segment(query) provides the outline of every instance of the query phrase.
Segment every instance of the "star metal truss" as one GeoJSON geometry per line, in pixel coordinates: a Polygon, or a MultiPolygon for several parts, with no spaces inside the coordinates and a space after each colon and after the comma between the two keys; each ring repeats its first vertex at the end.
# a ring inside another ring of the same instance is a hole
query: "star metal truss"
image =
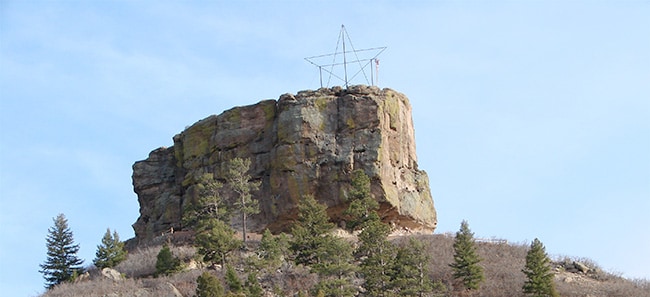
{"type": "Polygon", "coordinates": [[[345,83],[344,84],[347,89],[349,85],[355,78],[362,76],[367,84],[374,85],[378,82],[379,62],[378,56],[388,47],[379,47],[356,50],[343,24],[341,28],[334,53],[323,54],[304,58],[305,60],[318,68],[321,88],[325,86],[329,86],[332,81],[345,83]],[[327,80],[325,85],[323,84],[324,72],[327,80]],[[350,75],[347,74],[350,69],[350,75]],[[346,48],[346,44],[350,49],[346,48]],[[369,73],[365,72],[369,69],[369,73]],[[373,65],[375,66],[373,71],[373,65]]]}

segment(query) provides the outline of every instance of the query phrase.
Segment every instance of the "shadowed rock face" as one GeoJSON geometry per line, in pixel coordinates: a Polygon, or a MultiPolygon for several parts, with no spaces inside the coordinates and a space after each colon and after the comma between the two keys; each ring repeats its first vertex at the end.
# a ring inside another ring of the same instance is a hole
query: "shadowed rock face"
{"type": "MultiPolygon", "coordinates": [[[[252,196],[260,201],[261,213],[250,218],[249,227],[253,232],[268,228],[275,232],[288,230],[296,214],[296,205],[301,196],[310,194],[329,207],[328,211],[334,222],[342,222],[341,212],[346,208],[352,170],[361,169],[370,177],[373,197],[380,202],[380,214],[383,220],[401,227],[428,232],[435,230],[437,220],[426,173],[417,168],[414,132],[409,101],[404,95],[390,89],[381,90],[375,87],[354,86],[344,90],[338,87],[282,95],[279,100],[266,100],[250,106],[237,107],[201,120],[174,137],[174,147],[154,149],[146,160],[136,162],[133,166],[133,183],[140,205],[140,217],[133,225],[138,241],[148,240],[172,228],[182,230],[182,208],[197,198],[196,177],[204,173],[213,173],[217,179],[222,179],[225,161],[237,157],[252,159],[250,175],[261,182],[261,188],[252,196]]],[[[234,219],[232,224],[236,227],[241,223],[234,219]]],[[[228,200],[230,193],[224,192],[223,196],[228,200]]]]}

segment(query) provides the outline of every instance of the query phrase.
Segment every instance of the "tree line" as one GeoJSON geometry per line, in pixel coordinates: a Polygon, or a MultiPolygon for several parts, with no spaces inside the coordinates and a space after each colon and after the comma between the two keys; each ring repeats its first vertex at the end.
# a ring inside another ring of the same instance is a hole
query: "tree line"
{"type": "MultiPolygon", "coordinates": [[[[319,281],[310,291],[300,292],[301,296],[429,296],[448,293],[441,281],[430,279],[428,268],[429,257],[424,251],[424,243],[412,237],[405,246],[396,246],[388,240],[391,227],[382,222],[377,212],[379,205],[370,193],[370,180],[362,170],[352,172],[348,208],[343,212],[347,219],[346,229],[358,232],[358,244],[332,234],[336,226],[328,220],[327,207],[308,194],[298,202],[298,216],[289,234],[272,235],[267,229],[263,234],[259,246],[247,262],[250,272],[246,280],[242,282],[229,262],[232,252],[245,248],[247,215],[259,213],[259,204],[250,194],[259,188],[259,183],[253,182],[247,173],[251,161],[236,158],[227,163],[226,182],[237,195],[237,202],[231,210],[218,193],[222,185],[210,175],[200,176],[197,181],[199,198],[184,210],[184,225],[195,229],[195,244],[204,262],[225,269],[225,284],[214,275],[207,271],[197,278],[196,296],[262,296],[262,290],[257,278],[257,273],[275,271],[285,262],[303,265],[318,276],[319,281]],[[242,216],[242,240],[237,239],[228,221],[235,212],[242,216]]],[[[48,258],[41,267],[49,289],[59,283],[73,280],[82,270],[82,261],[75,256],[80,247],[73,242],[72,234],[63,215],[59,215],[47,238],[48,258]]],[[[454,291],[471,296],[485,279],[472,233],[467,222],[463,221],[454,241],[454,262],[449,264],[453,271],[454,291]]],[[[541,242],[536,238],[531,245],[523,272],[528,278],[522,289],[529,296],[556,296],[549,259],[541,242]]],[[[98,267],[112,267],[124,259],[125,253],[118,235],[107,230],[98,248],[94,264],[98,267]]],[[[159,251],[156,266],[156,276],[177,272],[181,262],[172,255],[167,245],[159,251]]]]}

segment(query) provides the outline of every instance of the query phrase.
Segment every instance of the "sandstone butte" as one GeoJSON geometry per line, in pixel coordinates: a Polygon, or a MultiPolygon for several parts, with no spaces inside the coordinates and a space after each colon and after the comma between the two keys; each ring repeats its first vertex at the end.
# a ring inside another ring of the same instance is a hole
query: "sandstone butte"
{"type": "MultiPolygon", "coordinates": [[[[371,178],[371,193],[379,203],[382,220],[396,227],[417,232],[433,232],[438,222],[426,172],[418,169],[411,107],[407,96],[393,90],[359,85],[344,89],[338,87],[301,91],[296,94],[284,94],[277,100],[265,100],[253,105],[232,108],[219,115],[213,115],[199,121],[173,137],[174,145],[153,150],[146,159],[133,164],[133,184],[140,206],[140,216],[133,225],[137,242],[146,242],[170,230],[182,230],[183,207],[196,199],[196,186],[193,177],[206,173],[213,173],[216,179],[222,179],[225,161],[237,157],[251,159],[250,174],[254,180],[261,181],[260,190],[252,194],[259,201],[261,212],[248,220],[249,230],[254,232],[269,228],[272,232],[289,231],[297,212],[296,205],[302,196],[311,194],[320,202],[326,204],[332,221],[343,225],[342,211],[346,208],[352,170],[362,169],[371,178]]],[[[233,226],[237,227],[240,223],[234,215],[233,226]]]]}

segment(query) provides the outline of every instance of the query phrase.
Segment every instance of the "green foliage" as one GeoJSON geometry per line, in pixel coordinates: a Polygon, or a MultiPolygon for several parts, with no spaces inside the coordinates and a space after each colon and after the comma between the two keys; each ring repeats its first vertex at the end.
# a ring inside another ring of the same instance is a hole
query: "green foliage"
{"type": "Polygon", "coordinates": [[[351,230],[356,230],[361,229],[366,222],[370,219],[370,215],[376,211],[379,207],[378,203],[371,195],[371,186],[369,177],[361,170],[358,169],[352,172],[352,188],[350,192],[350,204],[343,214],[349,217],[346,227],[351,230]]]}
{"type": "Polygon", "coordinates": [[[107,230],[102,239],[101,244],[97,246],[96,257],[93,261],[93,263],[97,268],[101,269],[109,267],[110,268],[114,267],[118,264],[126,259],[127,252],[124,248],[124,242],[120,241],[117,231],[114,231],[112,235],[109,228],[107,230]]]}
{"type": "Polygon", "coordinates": [[[243,287],[242,283],[237,274],[235,270],[231,265],[227,265],[226,267],[225,280],[230,292],[235,293],[242,293],[243,291],[243,287]]]}
{"type": "Polygon", "coordinates": [[[472,233],[466,221],[462,221],[460,230],[456,234],[455,240],[453,245],[454,251],[454,262],[450,264],[453,271],[453,276],[458,282],[461,287],[466,290],[473,290],[478,289],[480,285],[484,280],[483,268],[478,265],[482,260],[478,255],[472,233]]]}
{"type": "Polygon", "coordinates": [[[294,254],[296,264],[301,264],[309,266],[319,275],[321,280],[316,289],[327,296],[352,296],[357,292],[352,283],[352,277],[356,269],[352,262],[352,247],[347,241],[333,236],[330,232],[334,229],[334,225],[330,222],[326,211],[327,207],[317,202],[311,195],[303,197],[298,206],[298,219],[292,229],[293,238],[290,243],[290,249],[294,254]]]}
{"type": "Polygon", "coordinates": [[[40,265],[41,269],[39,272],[43,274],[48,289],[63,282],[72,281],[74,278],[82,269],[81,264],[84,262],[76,256],[80,248],[79,245],[74,243],[73,234],[68,225],[67,220],[63,214],[59,214],[54,220],[54,226],[48,229],[48,234],[46,238],[47,257],[44,263],[40,265]]]}
{"type": "Polygon", "coordinates": [[[278,268],[282,264],[283,256],[286,252],[288,243],[285,233],[280,236],[273,236],[267,228],[263,233],[258,250],[258,258],[254,265],[259,268],[265,268],[273,270],[278,268]]]}
{"type": "Polygon", "coordinates": [[[410,238],[408,243],[405,247],[399,248],[395,261],[393,285],[399,296],[425,296],[434,290],[434,284],[429,275],[427,264],[430,260],[429,256],[425,252],[423,243],[419,240],[415,238],[410,238]]]}
{"type": "Polygon", "coordinates": [[[234,237],[234,232],[231,227],[222,221],[214,218],[211,218],[200,221],[195,238],[195,242],[198,247],[198,252],[203,256],[203,260],[212,263],[219,263],[223,266],[229,253],[241,246],[241,242],[234,237]]]}
{"type": "Polygon", "coordinates": [[[206,271],[201,274],[197,279],[197,283],[196,294],[197,297],[220,297],[224,296],[224,290],[218,278],[206,271]]]}
{"type": "Polygon", "coordinates": [[[198,177],[195,186],[198,192],[198,199],[193,203],[188,203],[185,207],[183,213],[183,226],[191,228],[196,228],[199,224],[200,221],[211,218],[215,218],[220,220],[227,221],[230,217],[230,213],[225,202],[219,195],[219,190],[222,186],[222,184],[214,179],[213,174],[207,173],[198,177]]]}
{"type": "Polygon", "coordinates": [[[179,259],[173,255],[168,245],[165,244],[161,249],[157,256],[157,259],[155,267],[156,269],[155,276],[165,275],[169,275],[178,271],[181,269],[181,263],[179,259]]]}
{"type": "Polygon", "coordinates": [[[234,158],[227,162],[226,165],[225,179],[231,190],[235,192],[238,198],[233,204],[240,213],[242,217],[242,231],[243,241],[246,242],[246,236],[247,228],[246,224],[248,215],[260,213],[259,202],[260,201],[252,199],[251,192],[258,190],[261,183],[260,181],[255,182],[251,181],[251,176],[247,172],[249,171],[251,162],[249,159],[234,158]]]}
{"type": "Polygon", "coordinates": [[[331,235],[327,234],[336,227],[330,222],[326,211],[327,207],[317,202],[311,194],[303,197],[298,205],[298,219],[292,228],[292,233],[293,237],[290,243],[290,248],[294,255],[296,264],[312,265],[320,262],[319,256],[321,256],[320,249],[327,241],[331,240],[331,235]]]}
{"type": "Polygon", "coordinates": [[[392,271],[395,253],[395,247],[386,239],[390,231],[390,227],[382,222],[377,218],[366,223],[366,226],[359,235],[360,245],[356,252],[357,256],[361,258],[361,273],[365,280],[363,287],[366,291],[365,296],[389,296],[392,279],[392,271]]]}
{"type": "Polygon", "coordinates": [[[263,290],[257,278],[257,277],[256,273],[252,272],[248,274],[246,282],[245,281],[246,295],[248,297],[262,297],[263,295],[263,290]]]}
{"type": "Polygon", "coordinates": [[[313,264],[312,271],[316,272],[320,278],[320,282],[315,289],[320,290],[327,296],[354,296],[357,292],[356,288],[353,284],[353,276],[357,269],[353,262],[352,247],[350,243],[341,238],[331,236],[327,236],[327,240],[322,242],[318,249],[318,263],[313,264]]]}
{"type": "Polygon", "coordinates": [[[550,260],[546,254],[544,245],[536,238],[535,238],[526,256],[526,263],[524,268],[522,271],[527,277],[527,279],[523,286],[523,291],[528,295],[536,297],[555,297],[560,295],[557,292],[553,281],[554,277],[550,265],[550,260]]]}

